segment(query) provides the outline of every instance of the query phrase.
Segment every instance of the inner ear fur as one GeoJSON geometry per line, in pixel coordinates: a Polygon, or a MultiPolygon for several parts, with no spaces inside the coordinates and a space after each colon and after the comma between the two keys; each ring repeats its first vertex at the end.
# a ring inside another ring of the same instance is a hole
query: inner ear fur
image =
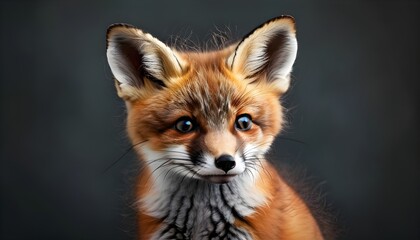
{"type": "Polygon", "coordinates": [[[176,52],[151,35],[130,25],[124,24],[114,24],[109,27],[107,33],[107,58],[112,72],[116,80],[116,84],[119,96],[125,99],[135,99],[141,95],[142,91],[145,91],[148,87],[161,88],[166,87],[170,80],[175,77],[181,75],[183,70],[182,63],[176,53],[176,52]]]}
{"type": "Polygon", "coordinates": [[[295,25],[294,18],[287,16],[282,16],[270,20],[259,26],[243,38],[238,44],[234,52],[228,57],[227,62],[228,67],[235,73],[243,76],[244,80],[254,83],[262,81],[272,84],[275,89],[281,93],[286,92],[290,84],[290,76],[293,64],[296,58],[297,50],[297,43],[295,31],[295,25]]]}

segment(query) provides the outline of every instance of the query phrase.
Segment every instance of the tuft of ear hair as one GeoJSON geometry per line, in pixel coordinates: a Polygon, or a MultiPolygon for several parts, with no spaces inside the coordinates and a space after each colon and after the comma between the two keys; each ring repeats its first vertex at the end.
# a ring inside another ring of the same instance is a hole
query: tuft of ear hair
{"type": "Polygon", "coordinates": [[[228,67],[235,73],[240,74],[251,83],[262,81],[266,81],[281,93],[286,92],[290,84],[290,75],[297,53],[297,42],[295,34],[295,22],[293,17],[289,16],[282,16],[272,19],[266,22],[255,29],[240,41],[235,50],[227,60],[228,67]]]}
{"type": "MultiPolygon", "coordinates": [[[[183,59],[180,53],[172,49],[151,35],[127,24],[114,24],[109,27],[107,33],[107,57],[112,72],[116,80],[116,86],[119,96],[128,102],[138,99],[144,93],[149,93],[154,91],[141,91],[145,89],[153,89],[166,87],[172,81],[183,74],[188,67],[188,63],[183,59]]],[[[295,34],[295,26],[293,16],[281,16],[272,19],[259,26],[246,36],[236,45],[227,47],[231,51],[226,60],[227,68],[251,84],[262,82],[270,84],[273,90],[281,94],[288,90],[290,83],[290,75],[297,52],[297,42],[295,34]]]]}
{"type": "Polygon", "coordinates": [[[138,98],[141,93],[138,89],[147,87],[164,88],[172,78],[181,75],[183,70],[183,65],[180,59],[174,51],[153,36],[138,29],[133,26],[126,24],[114,24],[109,27],[107,33],[107,58],[112,72],[116,80],[116,86],[120,97],[126,100],[133,100],[138,98]]]}

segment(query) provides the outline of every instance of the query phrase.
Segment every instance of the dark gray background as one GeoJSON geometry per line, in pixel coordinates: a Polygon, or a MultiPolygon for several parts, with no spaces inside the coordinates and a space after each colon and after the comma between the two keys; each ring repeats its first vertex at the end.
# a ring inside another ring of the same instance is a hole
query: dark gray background
{"type": "Polygon", "coordinates": [[[339,239],[419,239],[419,190],[419,121],[420,5],[417,1],[168,1],[9,1],[0,2],[1,146],[1,158],[0,239],[132,239],[135,226],[129,204],[129,192],[136,161],[134,154],[128,155],[106,173],[102,173],[105,168],[120,157],[129,146],[124,133],[124,104],[116,96],[111,75],[105,56],[105,32],[108,25],[117,22],[128,22],[152,33],[164,41],[171,42],[170,36],[190,37],[193,42],[205,42],[217,28],[230,27],[233,36],[239,37],[267,19],[283,14],[293,15],[297,22],[299,51],[293,78],[293,87],[284,99],[290,124],[283,137],[302,140],[305,144],[280,139],[276,142],[271,156],[281,161],[306,168],[308,176],[313,176],[316,181],[325,181],[323,188],[329,202],[333,203],[339,214],[339,222],[345,232],[339,239]]]}

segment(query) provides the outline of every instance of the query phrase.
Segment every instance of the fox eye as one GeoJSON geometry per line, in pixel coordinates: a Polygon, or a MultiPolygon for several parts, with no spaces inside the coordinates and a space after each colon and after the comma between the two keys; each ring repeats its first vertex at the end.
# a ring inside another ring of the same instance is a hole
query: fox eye
{"type": "Polygon", "coordinates": [[[176,121],[175,126],[174,126],[176,130],[182,133],[187,133],[193,130],[194,130],[195,126],[194,122],[191,118],[187,117],[182,117],[176,121]]]}
{"type": "Polygon", "coordinates": [[[248,114],[243,114],[238,116],[235,122],[235,128],[238,130],[242,131],[246,131],[250,129],[252,125],[252,123],[251,116],[248,114]]]}

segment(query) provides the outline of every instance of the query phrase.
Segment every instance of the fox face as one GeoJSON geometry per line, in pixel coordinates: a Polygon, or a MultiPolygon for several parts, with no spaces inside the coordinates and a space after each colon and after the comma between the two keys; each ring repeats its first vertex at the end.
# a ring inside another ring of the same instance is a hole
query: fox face
{"type": "Polygon", "coordinates": [[[293,17],[282,16],[262,24],[237,43],[214,51],[181,51],[171,48],[149,34],[129,25],[119,24],[110,26],[107,35],[107,58],[113,74],[118,95],[125,101],[127,108],[127,131],[134,147],[144,164],[137,183],[136,195],[140,239],[242,239],[253,240],[274,239],[322,239],[322,235],[307,206],[265,159],[264,155],[284,124],[282,107],[278,99],[289,89],[291,69],[296,57],[297,47],[293,17]]]}
{"type": "Polygon", "coordinates": [[[243,175],[256,177],[263,160],[263,156],[269,148],[274,138],[280,132],[283,122],[282,109],[278,98],[288,89],[290,82],[290,73],[296,56],[297,46],[293,18],[283,16],[269,21],[257,28],[238,43],[220,50],[209,52],[182,52],[167,46],[149,34],[128,25],[112,25],[108,31],[107,38],[107,57],[116,80],[116,86],[119,96],[126,101],[128,115],[127,126],[129,136],[141,157],[151,171],[163,175],[171,175],[207,181],[211,183],[227,183],[243,175]]]}

